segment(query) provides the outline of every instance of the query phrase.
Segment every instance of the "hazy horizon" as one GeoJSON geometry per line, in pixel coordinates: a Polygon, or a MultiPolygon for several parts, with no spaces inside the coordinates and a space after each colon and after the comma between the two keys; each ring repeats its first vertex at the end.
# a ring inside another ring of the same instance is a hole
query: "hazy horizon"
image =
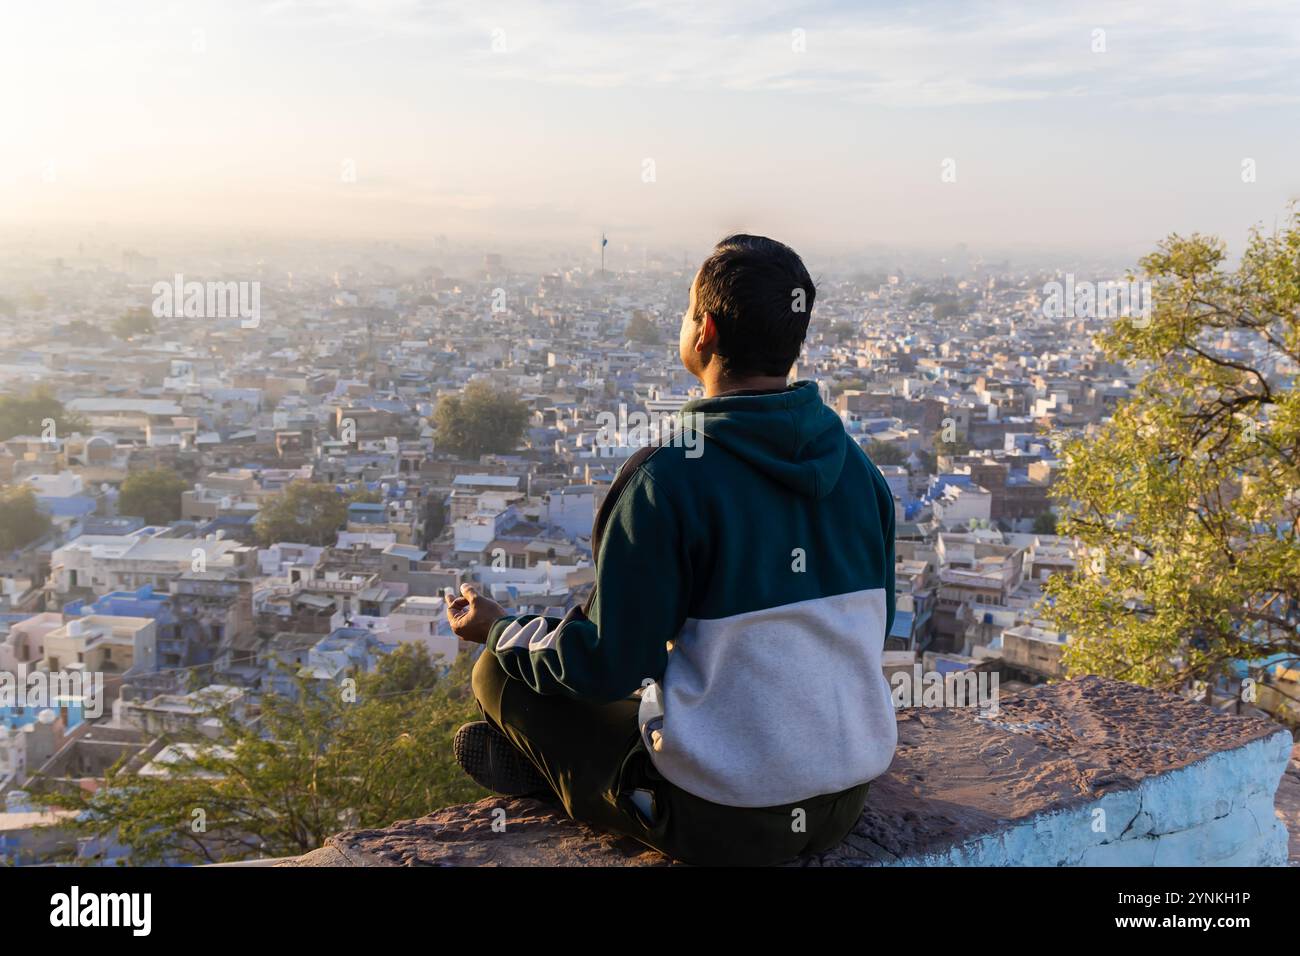
{"type": "Polygon", "coordinates": [[[763,231],[803,248],[849,251],[864,247],[944,249],[965,243],[986,255],[1012,249],[1101,251],[1128,261],[1171,232],[1209,231],[1239,247],[1250,225],[1274,223],[1299,191],[1300,21],[1284,2],[1247,2],[1226,10],[1208,3],[1088,4],[1063,14],[1020,3],[883,5],[868,12],[837,4],[808,4],[795,14],[764,4],[631,3],[608,6],[286,0],[272,3],[138,3],[124,10],[79,1],[10,11],[0,47],[0,75],[10,120],[0,133],[0,224],[13,242],[44,235],[252,236],[352,241],[515,243],[546,240],[590,250],[602,231],[627,255],[699,250],[727,231],[763,231]]]}

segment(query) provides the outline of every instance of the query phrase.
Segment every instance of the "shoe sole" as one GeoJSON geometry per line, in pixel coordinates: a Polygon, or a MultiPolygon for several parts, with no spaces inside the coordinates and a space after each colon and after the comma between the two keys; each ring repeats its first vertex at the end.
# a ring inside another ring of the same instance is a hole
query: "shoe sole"
{"type": "Polygon", "coordinates": [[[550,792],[549,784],[532,763],[487,722],[480,721],[463,725],[454,736],[453,748],[455,759],[469,777],[484,788],[504,796],[524,796],[543,791],[550,792]]]}

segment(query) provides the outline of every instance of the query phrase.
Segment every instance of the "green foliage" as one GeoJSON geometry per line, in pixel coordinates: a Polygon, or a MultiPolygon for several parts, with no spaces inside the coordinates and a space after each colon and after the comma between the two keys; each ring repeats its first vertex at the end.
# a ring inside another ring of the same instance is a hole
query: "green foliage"
{"type": "Polygon", "coordinates": [[[827,329],[827,336],[841,342],[853,336],[857,330],[855,326],[852,322],[844,321],[836,321],[827,329]]]}
{"type": "Polygon", "coordinates": [[[164,525],[179,519],[181,515],[181,494],[191,488],[189,483],[168,468],[132,471],[122,483],[118,505],[118,513],[143,517],[148,525],[164,525]]]}
{"type": "Polygon", "coordinates": [[[137,308],[126,312],[115,321],[112,327],[114,334],[123,339],[129,339],[138,335],[143,336],[151,335],[155,329],[155,320],[151,310],[143,308],[137,308]]]}
{"type": "Polygon", "coordinates": [[[0,397],[0,441],[19,436],[37,437],[47,434],[47,422],[53,422],[55,437],[61,437],[87,428],[86,422],[75,415],[66,413],[62,404],[46,389],[37,388],[24,395],[9,395],[0,397]]]}
{"type": "Polygon", "coordinates": [[[958,437],[951,441],[945,441],[944,436],[944,431],[941,427],[934,435],[933,444],[935,455],[958,456],[969,454],[971,446],[968,440],[958,437]]]}
{"type": "Polygon", "coordinates": [[[35,494],[29,486],[0,487],[0,551],[10,551],[24,546],[40,538],[47,533],[51,525],[50,517],[39,510],[35,494]]]}
{"type": "Polygon", "coordinates": [[[469,687],[470,660],[463,654],[443,677],[422,644],[406,644],[383,660],[375,674],[358,676],[355,694],[331,683],[317,689],[300,679],[297,699],[264,697],[259,721],[239,720],[223,707],[212,709],[222,731],[216,740],[193,735],[165,739],[193,746],[164,776],[137,776],[119,765],[110,770],[95,794],[58,792],[45,795],[54,803],[87,811],[73,828],[81,835],[120,840],[131,847],[133,863],[203,863],[300,854],[321,846],[327,837],[348,828],[383,826],[486,795],[461,772],[452,755],[451,738],[460,723],[480,718],[469,687]]]}
{"type": "Polygon", "coordinates": [[[59,331],[69,339],[81,343],[99,343],[110,337],[106,330],[83,319],[74,319],[63,326],[59,331]]]}
{"type": "Polygon", "coordinates": [[[869,458],[877,465],[904,465],[908,457],[908,453],[897,445],[872,439],[870,440],[866,449],[869,458]]]}
{"type": "Polygon", "coordinates": [[[978,300],[974,297],[963,297],[954,293],[938,292],[918,288],[910,294],[907,300],[907,305],[914,308],[924,304],[931,304],[933,308],[934,319],[942,319],[969,314],[975,307],[978,300]]]}
{"type": "Polygon", "coordinates": [[[443,502],[435,495],[426,495],[424,500],[423,511],[422,541],[426,546],[436,540],[446,526],[446,516],[443,502]]]}
{"type": "Polygon", "coordinates": [[[435,448],[466,459],[476,459],[485,454],[503,454],[515,451],[528,419],[528,408],[513,395],[498,393],[488,382],[471,382],[460,394],[439,399],[434,411],[435,448]]]}
{"type": "Polygon", "coordinates": [[[933,316],[936,320],[940,320],[968,314],[973,309],[973,303],[966,300],[951,299],[934,303],[933,316]]]}
{"type": "Polygon", "coordinates": [[[628,340],[645,344],[658,344],[661,340],[660,331],[650,319],[642,314],[638,313],[633,316],[626,327],[625,334],[628,340]]]}
{"type": "Polygon", "coordinates": [[[856,390],[863,391],[871,389],[872,383],[863,378],[849,378],[847,379],[838,379],[832,380],[829,384],[829,391],[831,396],[835,397],[848,390],[856,390]]]}
{"type": "Polygon", "coordinates": [[[1042,535],[1057,535],[1057,519],[1055,514],[1051,511],[1046,511],[1035,517],[1032,527],[1032,533],[1042,535]]]}
{"type": "Polygon", "coordinates": [[[1152,314],[1118,320],[1101,343],[1110,358],[1135,364],[1145,372],[1133,395],[1102,428],[1064,443],[1062,474],[1053,491],[1062,509],[1061,533],[1077,536],[1087,550],[1076,573],[1050,579],[1045,614],[1073,637],[1065,658],[1070,671],[1098,673],[1155,686],[1177,687],[1190,679],[1214,677],[1230,662],[1300,651],[1300,539],[1300,396],[1285,363],[1300,363],[1300,216],[1293,211],[1286,228],[1270,236],[1254,231],[1238,269],[1227,269],[1224,243],[1201,235],[1171,236],[1140,264],[1153,285],[1152,314]],[[1253,363],[1248,344],[1267,350],[1274,360],[1253,363]]]}
{"type": "Polygon", "coordinates": [[[301,480],[290,482],[279,494],[270,497],[262,504],[254,523],[259,542],[265,547],[278,542],[293,542],[320,546],[331,545],[335,542],[338,530],[346,523],[348,505],[354,502],[375,501],[379,499],[375,493],[363,490],[343,495],[331,485],[301,480]]]}

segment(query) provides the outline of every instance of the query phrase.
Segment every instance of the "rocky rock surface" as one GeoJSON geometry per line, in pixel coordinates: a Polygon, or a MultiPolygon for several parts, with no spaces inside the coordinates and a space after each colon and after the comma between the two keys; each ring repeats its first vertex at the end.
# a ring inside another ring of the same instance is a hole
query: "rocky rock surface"
{"type": "MultiPolygon", "coordinates": [[[[1105,678],[1088,677],[1002,696],[998,714],[982,718],[975,709],[940,708],[899,711],[899,745],[891,769],[873,784],[867,807],[852,833],[837,849],[793,861],[797,865],[1115,865],[1284,864],[1287,856],[1286,810],[1273,811],[1274,796],[1292,753],[1291,734],[1269,720],[1218,715],[1199,704],[1105,678]]],[[[491,798],[379,829],[349,831],[331,838],[322,849],[279,865],[300,866],[485,865],[670,865],[671,861],[633,841],[600,833],[568,819],[560,808],[534,800],[491,798]]]]}
{"type": "Polygon", "coordinates": [[[1293,749],[1290,761],[1278,787],[1275,803],[1277,815],[1289,832],[1289,844],[1288,861],[1290,866],[1300,866],[1300,742],[1293,749]]]}

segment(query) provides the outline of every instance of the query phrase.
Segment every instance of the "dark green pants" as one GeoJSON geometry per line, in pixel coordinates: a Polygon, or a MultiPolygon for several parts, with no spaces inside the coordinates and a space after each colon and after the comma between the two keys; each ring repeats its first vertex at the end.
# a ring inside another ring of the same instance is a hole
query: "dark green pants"
{"type": "Polygon", "coordinates": [[[639,700],[631,698],[607,704],[594,704],[554,695],[540,695],[504,672],[494,654],[483,651],[471,674],[474,695],[486,719],[506,735],[545,776],[571,818],[633,838],[680,861],[700,865],[759,865],[786,862],[806,852],[816,852],[836,846],[857,822],[865,804],[868,784],[784,806],[765,808],[735,808],[709,802],[677,788],[657,773],[641,741],[637,716],[639,700]],[[638,788],[654,794],[654,821],[645,820],[629,797],[638,788]]]}

